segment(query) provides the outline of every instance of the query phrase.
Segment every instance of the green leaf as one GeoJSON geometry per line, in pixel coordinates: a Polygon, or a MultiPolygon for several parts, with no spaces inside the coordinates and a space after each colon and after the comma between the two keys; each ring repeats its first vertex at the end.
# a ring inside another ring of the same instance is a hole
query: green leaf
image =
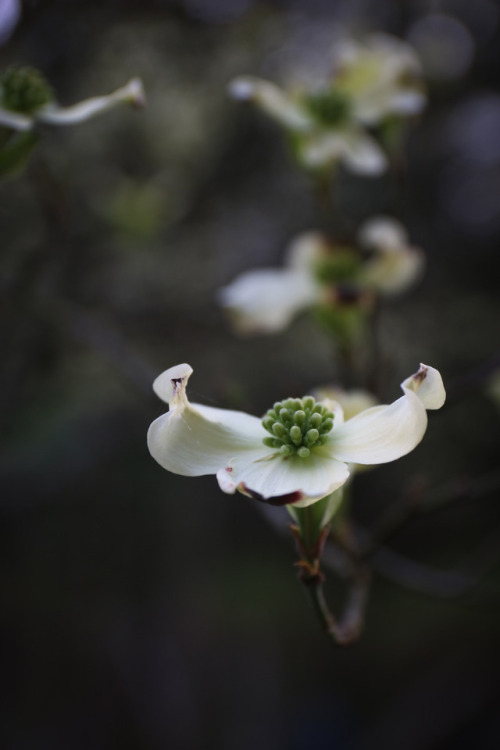
{"type": "Polygon", "coordinates": [[[0,139],[0,178],[8,178],[20,174],[25,167],[33,150],[39,139],[39,135],[31,132],[21,132],[7,131],[11,133],[6,139],[3,131],[0,139]]]}

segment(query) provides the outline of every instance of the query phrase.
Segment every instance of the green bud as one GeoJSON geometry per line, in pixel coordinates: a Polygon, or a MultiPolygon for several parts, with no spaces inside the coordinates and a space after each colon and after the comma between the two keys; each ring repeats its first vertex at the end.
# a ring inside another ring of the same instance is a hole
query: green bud
{"type": "Polygon", "coordinates": [[[263,420],[262,423],[264,427],[267,431],[271,432],[274,424],[276,420],[276,418],[274,418],[270,415],[266,415],[263,420]]]}
{"type": "Polygon", "coordinates": [[[331,418],[326,418],[322,423],[319,429],[321,434],[325,434],[329,432],[330,432],[333,427],[333,419],[331,418]]]}
{"type": "Polygon", "coordinates": [[[296,455],[301,458],[309,457],[311,451],[325,443],[328,435],[333,426],[333,414],[323,404],[317,404],[312,396],[306,396],[301,399],[288,398],[275,404],[264,416],[262,421],[263,427],[272,435],[263,439],[264,444],[268,447],[278,449],[281,455],[286,458],[296,455]]]}
{"type": "Polygon", "coordinates": [[[296,411],[296,412],[294,416],[294,420],[295,424],[301,427],[305,424],[306,419],[306,415],[305,411],[301,410],[296,411]]]}
{"type": "Polygon", "coordinates": [[[322,415],[317,412],[316,412],[311,415],[310,422],[311,426],[317,429],[319,428],[322,422],[322,415]]]}
{"type": "Polygon", "coordinates": [[[270,437],[266,437],[264,438],[263,439],[263,443],[268,447],[276,448],[281,446],[281,442],[275,438],[270,437]]]}
{"type": "Polygon", "coordinates": [[[51,87],[42,75],[35,69],[27,67],[16,68],[12,67],[7,70],[0,79],[0,97],[1,105],[6,109],[25,114],[31,114],[52,100],[53,96],[51,87]]]}
{"type": "Polygon", "coordinates": [[[305,440],[306,444],[311,446],[315,444],[318,440],[320,436],[319,430],[315,429],[311,429],[306,433],[305,440]]]}
{"type": "Polygon", "coordinates": [[[351,114],[351,102],[349,97],[345,94],[334,89],[329,90],[308,95],[305,102],[306,107],[319,124],[323,126],[338,126],[348,121],[351,114]]]}
{"type": "Polygon", "coordinates": [[[287,431],[284,425],[280,422],[275,422],[272,427],[272,431],[275,436],[282,439],[286,436],[287,436],[287,431]]]}

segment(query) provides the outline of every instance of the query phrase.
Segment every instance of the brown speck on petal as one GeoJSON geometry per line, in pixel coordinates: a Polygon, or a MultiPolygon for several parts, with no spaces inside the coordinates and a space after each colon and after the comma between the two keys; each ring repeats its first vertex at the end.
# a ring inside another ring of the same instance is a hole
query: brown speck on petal
{"type": "Polygon", "coordinates": [[[296,491],[280,496],[271,497],[266,499],[263,496],[247,487],[246,483],[241,483],[238,486],[238,490],[242,493],[254,499],[269,505],[277,506],[281,506],[293,504],[301,500],[304,496],[301,491],[296,491]]]}
{"type": "Polygon", "coordinates": [[[428,369],[425,365],[420,365],[420,367],[418,371],[413,375],[413,379],[418,383],[422,383],[425,379],[427,375],[428,369]]]}
{"type": "Polygon", "coordinates": [[[182,387],[186,379],[187,378],[172,378],[171,381],[173,388],[174,394],[177,394],[182,387]]]}

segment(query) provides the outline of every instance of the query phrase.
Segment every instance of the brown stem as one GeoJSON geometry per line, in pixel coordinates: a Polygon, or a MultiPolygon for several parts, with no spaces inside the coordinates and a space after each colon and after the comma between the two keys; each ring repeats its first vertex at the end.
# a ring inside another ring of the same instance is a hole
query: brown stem
{"type": "Polygon", "coordinates": [[[299,578],[307,590],[316,615],[325,633],[338,645],[347,645],[355,641],[362,632],[370,582],[370,571],[360,560],[358,554],[350,556],[352,564],[347,575],[350,581],[348,597],[341,617],[337,618],[331,611],[326,600],[323,587],[325,579],[320,563],[323,554],[325,543],[330,531],[329,526],[321,528],[315,525],[312,508],[304,508],[298,516],[299,526],[292,526],[300,557],[297,565],[300,569],[299,578]]]}
{"type": "Polygon", "coordinates": [[[349,645],[358,639],[363,629],[365,612],[369,591],[370,575],[367,568],[363,567],[358,568],[350,586],[348,598],[341,618],[337,619],[328,607],[323,589],[324,577],[320,570],[311,568],[306,564],[301,567],[300,579],[306,587],[314,610],[325,633],[338,645],[349,645]]]}

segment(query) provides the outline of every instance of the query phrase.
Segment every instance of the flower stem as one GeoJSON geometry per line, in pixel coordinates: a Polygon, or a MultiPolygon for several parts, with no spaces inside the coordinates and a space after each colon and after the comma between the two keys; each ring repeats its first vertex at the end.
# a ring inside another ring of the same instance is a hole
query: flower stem
{"type": "Polygon", "coordinates": [[[299,567],[299,578],[305,586],[310,598],[315,613],[325,633],[338,645],[346,645],[356,641],[362,630],[370,580],[368,568],[360,562],[353,567],[348,598],[341,618],[335,617],[328,606],[323,589],[325,578],[320,565],[324,545],[330,531],[330,525],[323,526],[313,505],[306,508],[295,509],[295,516],[299,525],[291,527],[295,536],[300,556],[297,566],[299,567]]]}
{"type": "Polygon", "coordinates": [[[337,645],[349,645],[358,639],[362,631],[366,604],[368,595],[369,578],[364,576],[353,580],[346,605],[341,619],[337,619],[330,610],[326,601],[323,588],[324,576],[318,572],[318,574],[309,578],[301,574],[301,580],[306,586],[313,608],[324,631],[337,645]]]}

